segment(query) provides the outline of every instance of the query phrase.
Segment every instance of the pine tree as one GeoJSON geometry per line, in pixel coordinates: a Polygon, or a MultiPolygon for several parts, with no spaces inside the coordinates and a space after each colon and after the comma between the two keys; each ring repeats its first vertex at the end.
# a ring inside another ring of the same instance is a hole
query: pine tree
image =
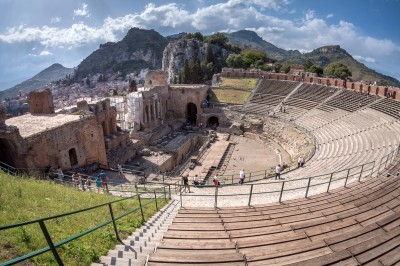
{"type": "Polygon", "coordinates": [[[181,83],[184,84],[188,84],[190,76],[190,69],[188,59],[185,59],[183,68],[181,78],[181,83]]]}
{"type": "Polygon", "coordinates": [[[212,48],[212,46],[209,42],[207,45],[206,56],[206,64],[210,63],[214,63],[214,56],[212,48]]]}

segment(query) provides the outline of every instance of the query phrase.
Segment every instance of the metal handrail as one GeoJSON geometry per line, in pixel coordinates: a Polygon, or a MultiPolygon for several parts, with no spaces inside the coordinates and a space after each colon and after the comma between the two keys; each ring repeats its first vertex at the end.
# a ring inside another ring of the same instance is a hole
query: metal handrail
{"type": "Polygon", "coordinates": [[[359,183],[363,177],[367,177],[378,176],[400,153],[400,145],[389,153],[378,160],[351,167],[346,169],[325,174],[291,180],[287,180],[271,182],[263,182],[250,184],[246,183],[239,185],[235,184],[221,185],[217,186],[209,185],[189,185],[189,187],[202,187],[207,188],[215,187],[215,191],[214,194],[197,194],[193,195],[187,194],[182,194],[182,188],[186,186],[182,184],[176,184],[179,188],[181,201],[181,206],[183,206],[183,197],[197,196],[204,197],[214,197],[214,207],[218,208],[218,197],[249,196],[248,206],[251,206],[251,200],[253,195],[267,194],[274,193],[279,193],[279,197],[278,202],[281,202],[285,192],[302,189],[305,189],[304,197],[308,197],[310,188],[316,186],[327,185],[327,190],[325,191],[329,193],[332,183],[343,180],[344,182],[344,187],[347,187],[349,178],[356,179],[359,183]],[[249,186],[251,190],[247,193],[223,194],[218,193],[218,187],[228,187],[230,186],[249,186]],[[282,184],[280,189],[276,190],[257,192],[253,192],[253,187],[255,186],[269,184],[276,184],[281,183],[282,184]],[[300,181],[308,181],[307,186],[303,186],[292,188],[285,188],[285,184],[287,184],[300,181]],[[345,174],[344,177],[332,178],[339,173],[345,174]],[[355,172],[353,171],[355,170],[361,168],[355,172]],[[315,183],[316,180],[320,182],[315,183]]]}
{"type": "Polygon", "coordinates": [[[0,231],[33,224],[38,223],[47,242],[48,246],[27,254],[2,263],[0,265],[5,266],[12,265],[37,256],[51,250],[58,265],[64,265],[58,253],[57,248],[92,232],[112,223],[113,225],[116,238],[120,240],[117,226],[115,222],[116,221],[128,215],[136,212],[140,210],[141,211],[142,225],[145,221],[143,209],[150,204],[155,203],[156,210],[159,211],[157,200],[163,199],[167,202],[167,195],[166,186],[168,186],[169,199],[171,199],[171,192],[170,185],[165,185],[163,192],[157,192],[155,189],[152,193],[154,194],[154,199],[144,204],[141,202],[141,195],[151,193],[150,191],[146,192],[136,192],[136,195],[102,204],[83,209],[61,214],[43,218],[25,222],[10,225],[0,226],[0,231]],[[108,205],[111,219],[110,219],[95,226],[58,242],[54,243],[50,235],[44,222],[50,220],[96,209],[108,205]],[[125,212],[115,217],[112,207],[112,204],[137,198],[139,203],[139,207],[134,208],[125,212]],[[162,194],[163,196],[157,198],[157,194],[162,194]]]}

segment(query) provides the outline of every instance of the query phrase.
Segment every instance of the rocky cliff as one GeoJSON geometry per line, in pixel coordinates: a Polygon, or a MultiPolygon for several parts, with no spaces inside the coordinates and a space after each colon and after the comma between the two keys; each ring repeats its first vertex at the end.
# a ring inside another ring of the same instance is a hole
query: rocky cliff
{"type": "Polygon", "coordinates": [[[162,36],[157,32],[153,30],[147,30],[136,28],[132,28],[122,40],[116,43],[111,42],[100,45],[99,49],[95,51],[81,62],[78,66],[74,77],[77,79],[86,78],[89,74],[104,73],[102,74],[120,72],[125,74],[131,72],[136,71],[142,68],[160,69],[162,60],[163,51],[168,42],[167,39],[162,36]]]}
{"type": "Polygon", "coordinates": [[[207,55],[208,46],[211,46],[212,55],[209,57],[213,58],[213,62],[214,68],[220,68],[224,66],[227,58],[232,52],[216,44],[206,43],[201,41],[197,39],[180,39],[171,42],[167,45],[163,53],[162,64],[162,69],[168,73],[168,83],[177,83],[182,73],[184,67],[184,63],[187,58],[189,65],[193,64],[197,61],[202,65],[207,64],[206,59],[207,55]]]}

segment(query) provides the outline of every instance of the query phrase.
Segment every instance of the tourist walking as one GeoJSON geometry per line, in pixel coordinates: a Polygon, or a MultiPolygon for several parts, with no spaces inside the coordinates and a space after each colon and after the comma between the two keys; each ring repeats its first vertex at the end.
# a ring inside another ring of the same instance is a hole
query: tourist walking
{"type": "Polygon", "coordinates": [[[214,186],[216,186],[220,185],[217,174],[216,174],[213,179],[214,186]]]}
{"type": "Polygon", "coordinates": [[[117,164],[118,174],[119,177],[123,176],[123,170],[121,164],[117,164]]]}
{"type": "Polygon", "coordinates": [[[82,176],[79,172],[77,175],[78,175],[78,182],[82,190],[85,191],[84,181],[82,176]]]}
{"type": "Polygon", "coordinates": [[[188,175],[183,175],[182,178],[184,187],[184,191],[185,193],[187,189],[189,193],[191,193],[188,179],[188,175]]]}
{"type": "Polygon", "coordinates": [[[240,181],[239,179],[239,184],[243,184],[245,177],[245,173],[243,168],[239,173],[239,177],[240,181]]]}
{"type": "Polygon", "coordinates": [[[107,190],[108,191],[107,177],[104,171],[102,169],[99,175],[99,176],[101,180],[101,182],[102,188],[107,190]]]}
{"type": "Polygon", "coordinates": [[[59,180],[63,181],[64,177],[63,171],[62,170],[60,166],[59,165],[56,171],[57,176],[59,180]]]}
{"type": "Polygon", "coordinates": [[[275,169],[275,180],[278,179],[280,179],[281,171],[281,166],[282,165],[278,164],[275,169]]]}
{"type": "Polygon", "coordinates": [[[91,181],[90,177],[87,177],[87,178],[85,182],[86,187],[90,192],[91,188],[91,181]]]}
{"type": "Polygon", "coordinates": [[[101,188],[102,188],[102,182],[100,176],[97,176],[96,180],[95,181],[97,189],[97,193],[99,193],[101,188]]]}
{"type": "Polygon", "coordinates": [[[196,173],[193,178],[193,182],[195,186],[198,186],[199,185],[198,176],[196,173]]]}

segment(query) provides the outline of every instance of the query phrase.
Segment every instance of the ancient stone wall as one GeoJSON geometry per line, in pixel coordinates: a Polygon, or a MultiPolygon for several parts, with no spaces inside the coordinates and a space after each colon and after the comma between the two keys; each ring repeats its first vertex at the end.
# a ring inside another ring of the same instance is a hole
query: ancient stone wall
{"type": "Polygon", "coordinates": [[[106,100],[100,101],[94,104],[90,104],[89,106],[89,110],[93,112],[95,114],[97,121],[98,125],[101,125],[103,131],[103,135],[106,136],[111,135],[117,133],[117,129],[116,120],[117,112],[115,107],[111,106],[110,105],[110,101],[111,100],[107,99],[106,100]]]}
{"type": "Polygon", "coordinates": [[[75,168],[95,163],[99,163],[101,167],[107,167],[107,163],[106,152],[104,144],[102,128],[98,126],[97,122],[95,117],[88,117],[78,121],[65,124],[57,128],[46,131],[28,138],[26,140],[27,153],[22,155],[25,167],[32,168],[44,167],[48,165],[55,167],[59,166],[63,169],[68,169],[75,168]]]}
{"type": "Polygon", "coordinates": [[[55,111],[53,101],[53,97],[51,92],[48,88],[43,90],[30,92],[28,96],[29,112],[32,114],[53,114],[55,111]]]}
{"type": "Polygon", "coordinates": [[[157,70],[150,70],[146,75],[145,80],[144,87],[149,88],[147,87],[162,86],[168,86],[167,79],[167,74],[165,71],[157,70]]]}
{"type": "Polygon", "coordinates": [[[205,85],[169,85],[169,99],[167,105],[167,112],[170,112],[170,118],[174,118],[181,121],[181,122],[185,122],[187,119],[190,111],[188,109],[190,104],[194,104],[195,106],[197,121],[199,121],[202,113],[201,103],[205,101],[207,93],[209,87],[205,85]]]}
{"type": "Polygon", "coordinates": [[[289,74],[276,73],[262,72],[257,72],[254,70],[248,70],[227,68],[223,68],[221,74],[222,77],[245,78],[251,77],[254,78],[260,78],[280,80],[286,80],[295,81],[318,84],[326,86],[345,88],[348,90],[352,90],[360,92],[369,93],[374,95],[378,95],[382,97],[387,97],[389,92],[389,98],[400,100],[400,88],[394,87],[390,87],[367,84],[361,82],[357,82],[345,81],[340,79],[308,76],[289,74]]]}

